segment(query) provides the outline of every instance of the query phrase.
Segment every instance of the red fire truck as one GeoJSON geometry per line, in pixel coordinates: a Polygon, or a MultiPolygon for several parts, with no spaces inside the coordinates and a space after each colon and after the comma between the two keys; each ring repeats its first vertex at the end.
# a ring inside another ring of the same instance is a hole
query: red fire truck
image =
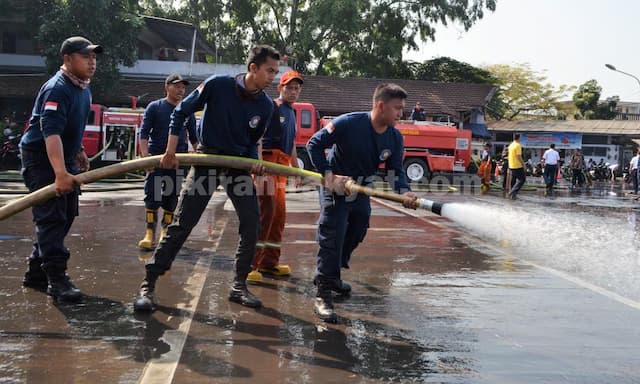
{"type": "MultiPolygon", "coordinates": [[[[405,148],[404,168],[410,181],[418,181],[430,178],[433,172],[464,172],[470,164],[471,146],[471,131],[459,129],[454,126],[430,122],[401,121],[396,126],[403,135],[405,148]]],[[[86,152],[90,158],[99,154],[102,162],[124,161],[134,159],[137,154],[138,131],[141,126],[144,108],[109,108],[93,103],[83,140],[86,152]]],[[[295,103],[294,107],[296,114],[297,135],[296,142],[299,164],[303,169],[313,169],[305,146],[311,136],[329,122],[332,118],[321,118],[313,105],[309,103],[295,103]]]]}
{"type": "Polygon", "coordinates": [[[99,154],[99,159],[104,162],[112,162],[130,160],[135,158],[137,150],[137,134],[142,122],[144,109],[140,108],[107,108],[98,104],[92,104],[87,126],[86,125],[83,141],[86,153],[91,158],[99,154]]]}
{"type": "MultiPolygon", "coordinates": [[[[405,152],[403,165],[409,179],[415,182],[431,178],[432,172],[465,172],[470,163],[471,153],[471,131],[459,129],[452,125],[433,122],[400,121],[396,126],[404,137],[405,152]]],[[[320,118],[319,114],[313,105],[308,103],[295,103],[294,107],[297,120],[297,130],[296,145],[300,167],[307,169],[312,168],[305,146],[312,135],[329,122],[330,118],[320,118]]]]}

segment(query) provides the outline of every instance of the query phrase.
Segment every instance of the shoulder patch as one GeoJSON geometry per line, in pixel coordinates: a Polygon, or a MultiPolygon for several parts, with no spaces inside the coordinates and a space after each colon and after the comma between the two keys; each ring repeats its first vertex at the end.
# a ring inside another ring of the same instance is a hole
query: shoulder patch
{"type": "Polygon", "coordinates": [[[328,132],[328,133],[332,134],[333,133],[335,129],[334,125],[330,122],[325,128],[328,132]]]}
{"type": "Polygon", "coordinates": [[[59,105],[58,102],[51,101],[47,101],[44,105],[44,110],[50,110],[57,111],[58,105],[59,105]]]}

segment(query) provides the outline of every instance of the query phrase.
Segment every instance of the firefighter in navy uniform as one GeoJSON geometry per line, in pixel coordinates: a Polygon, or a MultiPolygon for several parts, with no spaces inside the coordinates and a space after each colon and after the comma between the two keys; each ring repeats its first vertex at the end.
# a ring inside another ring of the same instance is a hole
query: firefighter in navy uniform
{"type": "MultiPolygon", "coordinates": [[[[150,250],[154,245],[158,214],[158,208],[163,208],[163,215],[161,223],[161,238],[166,234],[167,226],[172,223],[180,188],[180,180],[177,176],[177,169],[171,169],[155,168],[147,173],[144,186],[145,196],[144,200],[145,210],[146,228],[144,238],[137,244],[141,249],[150,250]]],[[[189,83],[179,75],[173,74],[166,77],[165,86],[166,97],[150,103],[145,110],[142,126],[139,133],[140,152],[142,157],[162,154],[166,151],[171,115],[177,104],[184,98],[185,88],[189,83]]],[[[185,129],[180,132],[176,153],[188,153],[188,139],[196,149],[198,144],[195,128],[196,121],[195,116],[191,115],[184,121],[185,129]]]]}
{"type": "MultiPolygon", "coordinates": [[[[175,153],[179,134],[187,117],[199,110],[204,110],[197,132],[199,144],[198,151],[203,153],[238,156],[258,159],[257,143],[264,134],[267,124],[273,115],[274,103],[263,90],[273,82],[278,71],[279,53],[270,46],[261,45],[251,48],[247,62],[248,72],[237,76],[214,75],[201,84],[176,107],[172,115],[167,149],[161,160],[161,166],[165,168],[177,168],[178,162],[175,153]]],[[[154,307],[154,295],[157,278],[169,270],[178,252],[205,210],[212,195],[220,184],[224,185],[228,196],[232,202],[239,220],[239,242],[236,254],[234,282],[228,300],[250,307],[260,307],[262,302],[247,289],[246,281],[256,249],[259,226],[259,212],[255,186],[250,174],[263,175],[266,168],[262,165],[256,164],[250,172],[236,169],[219,167],[192,166],[181,191],[174,221],[168,228],[167,233],[156,249],[150,263],[145,266],[146,273],[134,303],[134,311],[152,311],[154,307]]]]}
{"type": "Polygon", "coordinates": [[[324,183],[320,193],[321,215],[319,221],[317,236],[319,247],[317,255],[317,272],[313,282],[317,285],[317,291],[314,308],[318,316],[326,322],[337,322],[337,317],[333,306],[332,291],[345,295],[351,292],[351,285],[341,280],[341,268],[349,268],[350,255],[364,239],[368,228],[371,211],[370,198],[366,195],[349,196],[344,187],[349,178],[364,186],[372,182],[381,163],[385,163],[391,185],[397,192],[405,195],[403,203],[404,207],[416,209],[417,196],[410,190],[402,164],[404,149],[402,134],[392,125],[402,116],[407,94],[400,86],[393,84],[381,84],[376,88],[373,98],[373,109],[369,112],[356,112],[339,116],[312,137],[307,145],[308,152],[314,165],[320,173],[324,175],[324,183]],[[329,156],[325,159],[325,150],[330,148],[329,156]]]}
{"type": "Polygon", "coordinates": [[[89,162],[82,146],[82,139],[92,100],[89,84],[96,70],[96,54],[103,52],[101,47],[82,37],[69,37],[62,43],[60,51],[63,58],[63,64],[58,72],[43,85],[36,97],[29,125],[20,143],[22,163],[22,174],[26,185],[31,192],[54,182],[57,197],[32,208],[36,231],[36,239],[23,282],[24,286],[44,290],[56,299],[77,302],[81,297],[81,291],[74,286],[66,272],[70,253],[63,243],[78,212],[79,181],[74,174],[88,170],[89,162]]]}

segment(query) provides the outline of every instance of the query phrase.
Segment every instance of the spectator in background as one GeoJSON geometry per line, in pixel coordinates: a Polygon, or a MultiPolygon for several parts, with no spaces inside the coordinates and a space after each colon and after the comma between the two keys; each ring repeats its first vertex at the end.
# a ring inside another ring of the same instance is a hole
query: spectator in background
{"type": "Polygon", "coordinates": [[[505,194],[508,192],[507,185],[508,177],[508,172],[509,168],[508,163],[508,147],[506,144],[503,148],[501,155],[502,162],[502,166],[501,170],[502,174],[502,188],[505,194]]]}
{"type": "Polygon", "coordinates": [[[631,178],[634,190],[634,194],[638,195],[638,168],[640,156],[640,148],[639,148],[635,156],[631,159],[629,167],[630,176],[631,178]]]}
{"type": "Polygon", "coordinates": [[[558,163],[560,159],[559,153],[555,149],[555,144],[551,142],[549,149],[545,151],[542,158],[544,163],[544,168],[543,177],[546,185],[545,196],[550,196],[553,192],[553,187],[556,182],[556,177],[558,169],[558,163]]]}
{"type": "Polygon", "coordinates": [[[517,194],[526,181],[525,163],[522,156],[522,147],[520,143],[520,139],[521,135],[518,133],[514,133],[514,141],[508,146],[508,165],[510,174],[510,184],[511,188],[509,191],[508,195],[512,200],[516,200],[517,194]]]}
{"type": "Polygon", "coordinates": [[[415,106],[410,116],[410,120],[423,121],[427,120],[426,119],[425,111],[424,110],[421,106],[420,102],[416,102],[415,106]]]}
{"type": "Polygon", "coordinates": [[[585,183],[583,172],[585,168],[585,162],[584,157],[579,149],[575,149],[570,165],[570,167],[572,174],[572,186],[574,187],[578,186],[582,187],[585,183]]]}

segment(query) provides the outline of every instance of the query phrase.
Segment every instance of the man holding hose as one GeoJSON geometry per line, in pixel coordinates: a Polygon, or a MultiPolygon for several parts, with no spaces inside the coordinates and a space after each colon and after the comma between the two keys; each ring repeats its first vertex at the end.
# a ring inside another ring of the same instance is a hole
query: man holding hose
{"type": "Polygon", "coordinates": [[[59,71],[42,86],[36,98],[29,125],[20,143],[23,177],[28,190],[32,192],[50,184],[55,183],[56,197],[33,207],[32,211],[36,229],[36,239],[23,282],[24,286],[46,291],[50,295],[59,300],[76,301],[81,298],[81,292],[71,281],[66,272],[70,252],[64,245],[64,240],[78,214],[79,181],[75,175],[89,169],[89,161],[82,145],[82,138],[89,114],[92,99],[89,84],[96,70],[96,55],[103,51],[101,46],[93,44],[84,37],[76,36],[67,39],[62,43],[60,51],[64,62],[59,71]]]}
{"type": "MultiPolygon", "coordinates": [[[[279,53],[271,46],[259,45],[250,50],[247,62],[247,72],[234,77],[223,75],[211,76],[201,84],[174,109],[170,125],[170,135],[165,153],[160,164],[162,168],[178,168],[178,162],[175,155],[179,134],[183,128],[185,119],[198,110],[204,110],[201,122],[197,128],[199,146],[198,151],[202,153],[237,156],[258,159],[257,145],[273,115],[274,103],[263,90],[273,82],[279,68],[279,53]]],[[[146,274],[134,303],[134,311],[152,311],[154,307],[154,295],[157,278],[169,270],[175,257],[200,218],[218,185],[224,185],[228,196],[232,202],[239,220],[239,241],[235,263],[235,276],[229,296],[229,300],[248,307],[260,307],[262,302],[247,289],[246,281],[256,249],[259,227],[259,211],[255,187],[248,171],[219,167],[192,166],[183,186],[173,222],[146,266],[146,274]]],[[[257,163],[250,172],[259,175],[264,174],[265,166],[257,163]]]]}
{"type": "Polygon", "coordinates": [[[396,84],[381,84],[375,90],[373,97],[373,109],[369,112],[356,112],[339,116],[311,138],[307,146],[312,162],[319,172],[324,175],[324,185],[320,193],[321,215],[319,221],[317,236],[319,247],[317,255],[317,272],[313,282],[317,285],[317,291],[314,308],[318,316],[326,322],[337,322],[337,316],[333,306],[332,291],[345,296],[350,293],[352,287],[341,279],[341,268],[349,268],[350,255],[364,239],[368,228],[371,211],[369,196],[362,194],[349,197],[344,184],[350,179],[361,185],[372,184],[380,164],[385,163],[391,187],[398,192],[405,195],[404,207],[416,209],[417,196],[410,190],[402,164],[404,150],[403,137],[393,125],[401,118],[407,96],[406,91],[396,84]],[[330,148],[329,156],[325,159],[325,150],[330,148]]]}

